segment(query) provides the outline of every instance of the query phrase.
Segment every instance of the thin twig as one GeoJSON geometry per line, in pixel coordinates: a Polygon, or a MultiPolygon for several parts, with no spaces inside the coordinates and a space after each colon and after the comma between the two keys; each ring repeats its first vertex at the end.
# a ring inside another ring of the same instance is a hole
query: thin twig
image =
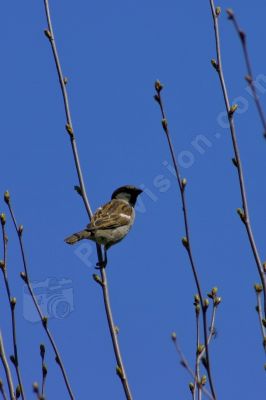
{"type": "Polygon", "coordinates": [[[40,393],[39,386],[37,382],[34,382],[32,386],[33,387],[33,391],[36,395],[37,400],[45,400],[45,397],[40,393]]]}
{"type": "Polygon", "coordinates": [[[8,279],[7,266],[7,252],[8,238],[6,234],[5,226],[6,222],[6,216],[2,213],[0,217],[1,221],[2,233],[3,242],[4,254],[3,264],[0,265],[3,275],[6,291],[10,308],[11,313],[12,327],[12,334],[13,346],[14,356],[12,359],[14,364],[19,385],[20,390],[20,394],[23,400],[25,399],[23,383],[22,382],[21,374],[19,366],[19,362],[17,346],[16,323],[15,313],[16,299],[15,297],[11,297],[11,292],[9,283],[8,279]]]}
{"type": "Polygon", "coordinates": [[[11,373],[7,359],[5,353],[4,345],[1,330],[0,332],[0,356],[4,369],[8,385],[10,398],[11,400],[15,400],[15,397],[14,386],[11,373]]]}
{"type": "Polygon", "coordinates": [[[200,282],[191,247],[189,226],[186,199],[185,195],[186,179],[182,179],[179,171],[173,145],[171,139],[166,116],[164,109],[161,93],[163,86],[159,81],[156,81],[155,86],[156,93],[154,97],[159,105],[162,117],[162,124],[164,132],[165,132],[170,152],[176,175],[177,181],[181,196],[183,216],[185,229],[185,236],[182,241],[185,248],[186,248],[193,274],[199,296],[200,300],[201,307],[203,311],[203,323],[204,339],[206,351],[207,367],[207,371],[212,395],[215,400],[216,398],[215,390],[212,377],[210,361],[208,345],[208,337],[207,316],[205,310],[203,297],[200,282]]]}
{"type": "Polygon", "coordinates": [[[200,384],[200,355],[203,351],[199,351],[200,345],[200,321],[199,317],[200,313],[200,308],[197,307],[197,305],[195,306],[196,320],[196,358],[195,373],[195,377],[194,384],[196,389],[197,387],[197,400],[201,400],[202,396],[202,387],[200,384]]]}
{"type": "MultiPolygon", "coordinates": [[[[45,9],[48,27],[45,33],[50,42],[58,75],[64,103],[66,118],[66,129],[69,135],[74,159],[79,182],[79,186],[78,191],[81,196],[85,206],[89,219],[93,216],[92,212],[86,191],[76,142],[72,121],[69,104],[68,96],[66,88],[67,81],[63,74],[55,40],[51,18],[48,0],[44,0],[45,9]]],[[[121,381],[127,400],[132,400],[132,396],[125,370],[117,336],[117,330],[113,320],[110,302],[107,277],[105,268],[100,267],[101,283],[106,314],[117,365],[116,371],[121,381]]],[[[99,266],[103,265],[103,257],[101,247],[96,244],[99,266]]]]}
{"type": "MultiPolygon", "coordinates": [[[[190,366],[187,360],[178,343],[175,333],[172,333],[172,341],[175,347],[177,353],[180,359],[180,361],[181,365],[185,368],[193,380],[195,381],[196,377],[194,372],[190,366]]],[[[211,400],[214,400],[213,397],[209,391],[204,387],[203,386],[202,390],[205,395],[211,400]]]]}
{"type": "Polygon", "coordinates": [[[264,315],[266,315],[266,278],[263,267],[256,244],[253,233],[250,220],[248,204],[245,186],[242,164],[237,139],[233,115],[238,105],[230,105],[228,94],[223,71],[222,62],[220,43],[219,25],[218,20],[220,12],[220,8],[215,6],[213,0],[210,0],[210,4],[211,8],[214,26],[217,61],[212,60],[212,63],[219,76],[225,104],[230,128],[231,136],[234,152],[234,156],[233,163],[237,169],[240,188],[243,210],[239,209],[237,210],[240,217],[245,226],[250,244],[255,260],[258,272],[263,286],[264,302],[264,315]]]}
{"type": "Polygon", "coordinates": [[[232,9],[227,9],[228,19],[232,21],[238,35],[239,36],[243,51],[247,70],[247,74],[245,78],[249,85],[251,89],[257,109],[264,130],[263,134],[265,138],[266,136],[266,118],[261,104],[259,98],[254,81],[254,75],[253,75],[251,63],[247,45],[247,38],[246,33],[242,30],[241,30],[238,22],[232,9]]]}
{"type": "MultiPolygon", "coordinates": [[[[212,338],[213,338],[215,330],[215,321],[217,306],[215,305],[213,305],[211,320],[211,324],[209,329],[210,331],[209,335],[208,336],[208,346],[210,343],[212,338]]],[[[199,363],[203,357],[205,353],[205,349],[204,349],[199,356],[199,363]]]]}
{"type": "Polygon", "coordinates": [[[0,379],[0,391],[3,398],[3,400],[7,400],[7,396],[4,389],[3,381],[0,379]]]}
{"type": "Polygon", "coordinates": [[[266,321],[263,317],[262,306],[261,301],[262,285],[258,284],[255,284],[254,286],[256,294],[257,302],[257,304],[256,309],[258,314],[259,322],[260,327],[263,340],[263,345],[265,352],[266,350],[266,321]]]}
{"type": "Polygon", "coordinates": [[[42,370],[42,380],[41,391],[41,395],[44,396],[45,392],[45,386],[47,375],[47,371],[48,373],[47,367],[45,363],[45,348],[44,344],[41,344],[40,347],[41,364],[42,370]]]}
{"type": "Polygon", "coordinates": [[[65,368],[60,355],[55,341],[48,327],[48,320],[47,316],[44,316],[37,301],[33,291],[29,276],[28,269],[24,247],[23,240],[23,226],[17,224],[13,209],[11,205],[10,196],[7,191],[5,194],[5,202],[7,203],[8,207],[14,226],[16,230],[19,242],[22,258],[23,263],[24,271],[21,276],[27,286],[29,292],[42,323],[44,329],[48,337],[56,356],[56,361],[60,368],[70,397],[73,400],[74,398],[66,372],[65,368]]]}

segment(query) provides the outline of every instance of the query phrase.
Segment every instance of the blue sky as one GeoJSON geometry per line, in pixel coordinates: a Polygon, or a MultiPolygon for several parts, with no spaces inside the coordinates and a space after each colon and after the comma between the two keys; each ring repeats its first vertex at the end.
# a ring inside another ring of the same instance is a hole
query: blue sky
{"type": "MultiPolygon", "coordinates": [[[[119,338],[134,398],[139,400],[189,398],[188,383],[190,379],[180,365],[170,339],[170,332],[176,331],[183,351],[194,366],[195,328],[193,297],[196,291],[186,253],[181,243],[184,230],[179,195],[174,177],[167,167],[172,162],[161,127],[159,110],[153,99],[155,78],[165,83],[164,97],[171,131],[182,174],[188,180],[187,195],[192,244],[204,293],[217,285],[223,301],[218,311],[216,327],[218,334],[211,347],[213,373],[219,399],[237,399],[261,398],[266,389],[263,352],[257,319],[253,286],[258,277],[245,232],[236,212],[241,203],[236,172],[230,161],[233,155],[229,131],[219,123],[224,106],[217,75],[209,62],[215,55],[213,25],[208,2],[146,1],[81,1],[76,3],[51,1],[53,23],[64,73],[67,77],[72,114],[86,186],[93,210],[108,200],[114,189],[125,184],[141,185],[145,189],[138,205],[136,223],[129,236],[109,253],[108,273],[113,313],[120,330],[119,338]],[[194,143],[199,134],[204,136],[205,144],[199,149],[194,143]]],[[[115,371],[115,362],[104,311],[100,289],[92,279],[96,259],[95,248],[86,243],[89,256],[82,260],[80,247],[67,247],[63,238],[86,225],[88,221],[82,202],[73,189],[77,182],[68,136],[64,131],[65,118],[60,90],[49,43],[42,33],[46,26],[43,3],[30,0],[26,2],[6,2],[2,6],[1,41],[1,79],[2,128],[0,193],[9,188],[19,222],[24,225],[26,249],[31,278],[47,295],[43,301],[46,306],[56,300],[48,290],[48,282],[57,283],[71,310],[67,318],[51,318],[49,323],[59,347],[77,399],[123,399],[123,393],[115,371]]],[[[225,8],[232,7],[246,31],[255,75],[266,76],[265,55],[261,44],[265,43],[265,1],[244,2],[236,0],[219,2],[223,12],[220,18],[224,70],[231,100],[241,97],[245,111],[236,115],[236,125],[243,164],[254,232],[261,255],[265,257],[265,188],[266,147],[259,118],[244,79],[245,69],[239,40],[225,14],[225,8]]],[[[41,372],[38,345],[47,341],[39,323],[32,322],[34,315],[19,277],[22,266],[16,237],[8,219],[9,247],[8,270],[13,294],[17,299],[18,342],[24,384],[31,399],[31,382],[40,380],[41,372]]],[[[52,350],[47,343],[47,399],[67,398],[62,378],[53,360],[52,350]]],[[[9,315],[2,282],[2,301],[0,305],[0,322],[8,354],[12,353],[9,315]]],[[[262,104],[266,107],[266,90],[259,93],[262,104]]],[[[2,201],[1,210],[7,211],[2,201]]]]}

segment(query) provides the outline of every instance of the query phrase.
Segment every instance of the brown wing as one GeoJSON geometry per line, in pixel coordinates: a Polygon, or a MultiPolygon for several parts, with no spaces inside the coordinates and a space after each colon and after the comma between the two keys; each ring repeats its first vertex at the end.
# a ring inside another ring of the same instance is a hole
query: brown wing
{"type": "Polygon", "coordinates": [[[128,204],[123,201],[114,199],[108,203],[98,209],[93,216],[91,221],[89,225],[87,226],[87,230],[92,231],[100,229],[114,229],[118,227],[131,224],[131,220],[134,212],[133,208],[128,204]]]}

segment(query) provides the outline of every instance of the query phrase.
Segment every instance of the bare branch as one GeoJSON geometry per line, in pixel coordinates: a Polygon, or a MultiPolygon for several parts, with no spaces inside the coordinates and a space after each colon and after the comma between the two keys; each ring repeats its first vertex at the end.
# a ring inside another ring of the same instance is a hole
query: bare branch
{"type": "Polygon", "coordinates": [[[230,128],[231,136],[234,152],[234,157],[233,161],[234,165],[237,169],[240,189],[243,209],[238,209],[237,211],[241,219],[245,226],[250,244],[254,257],[263,288],[264,300],[264,315],[266,315],[266,277],[256,244],[253,233],[250,220],[248,204],[245,186],[242,164],[237,140],[234,119],[234,113],[237,109],[237,105],[230,105],[228,94],[223,71],[220,43],[219,25],[218,20],[220,12],[219,11],[219,7],[215,7],[213,0],[210,0],[210,5],[213,19],[215,36],[216,48],[217,61],[212,60],[212,64],[217,72],[219,76],[220,81],[225,104],[230,128]]]}
{"type": "Polygon", "coordinates": [[[48,317],[44,316],[37,301],[32,288],[29,276],[28,269],[24,247],[23,238],[23,226],[17,224],[16,220],[11,203],[10,196],[8,192],[6,192],[4,197],[6,202],[18,237],[22,259],[23,262],[24,272],[21,273],[21,276],[27,286],[35,307],[42,322],[42,325],[48,337],[56,356],[55,359],[61,370],[68,392],[71,399],[73,400],[74,398],[66,372],[65,368],[60,355],[55,341],[48,327],[48,317]]]}
{"type": "Polygon", "coordinates": [[[10,398],[11,400],[15,400],[15,397],[14,386],[11,373],[8,362],[6,357],[3,340],[1,330],[0,332],[0,358],[3,365],[6,376],[7,381],[8,385],[10,398]]]}
{"type": "Polygon", "coordinates": [[[40,352],[41,360],[42,366],[41,364],[42,370],[42,380],[41,391],[41,395],[44,396],[45,392],[45,387],[46,379],[48,371],[47,367],[45,363],[45,348],[44,344],[41,344],[40,347],[40,352]]]}
{"type": "Polygon", "coordinates": [[[9,283],[8,279],[7,268],[7,253],[8,239],[5,228],[6,220],[5,214],[2,213],[0,216],[1,222],[4,253],[3,263],[0,261],[0,267],[2,271],[7,295],[11,313],[12,329],[12,333],[13,347],[14,355],[13,362],[16,372],[17,377],[19,384],[20,394],[23,400],[25,399],[23,383],[22,382],[21,374],[19,366],[19,362],[17,346],[16,323],[15,314],[16,298],[11,296],[11,292],[9,283]]]}
{"type": "Polygon", "coordinates": [[[200,304],[203,311],[203,321],[204,339],[206,351],[207,367],[207,371],[211,390],[213,398],[216,399],[215,389],[212,377],[208,345],[208,335],[207,318],[206,313],[204,310],[204,302],[200,282],[191,247],[189,226],[188,217],[187,207],[185,194],[185,190],[187,183],[185,178],[182,179],[179,171],[173,145],[171,140],[170,133],[161,95],[161,93],[163,86],[159,81],[155,81],[155,89],[156,93],[154,97],[155,100],[159,105],[162,117],[162,126],[166,136],[173,163],[177,181],[181,196],[183,216],[185,229],[185,237],[181,240],[187,252],[197,289],[199,296],[200,304]]]}
{"type": "Polygon", "coordinates": [[[35,393],[37,400],[45,400],[45,398],[40,392],[39,386],[37,382],[34,382],[32,386],[33,390],[34,394],[35,393]]]}
{"type": "Polygon", "coordinates": [[[254,287],[256,293],[257,303],[256,310],[258,314],[259,319],[259,323],[263,340],[263,346],[266,353],[266,320],[264,317],[263,319],[263,314],[261,301],[261,297],[262,289],[263,289],[261,284],[255,284],[254,287]]]}
{"type": "Polygon", "coordinates": [[[227,9],[228,19],[232,21],[238,35],[239,36],[243,51],[247,70],[247,74],[245,78],[249,85],[251,89],[261,122],[263,126],[264,131],[263,134],[266,139],[266,117],[259,99],[255,83],[249,54],[247,44],[247,37],[246,33],[242,30],[241,30],[238,22],[234,13],[232,9],[227,9]]]}
{"type": "MultiPolygon", "coordinates": [[[[176,351],[180,359],[180,361],[181,365],[185,368],[193,380],[195,381],[196,378],[194,372],[190,366],[186,358],[179,345],[177,339],[176,334],[174,331],[171,336],[173,344],[174,344],[176,351]]],[[[214,400],[211,394],[207,389],[203,387],[202,390],[205,395],[211,400],[214,400]]],[[[190,385],[190,389],[194,394],[195,388],[194,383],[191,383],[190,385]]]]}
{"type": "MultiPolygon", "coordinates": [[[[74,159],[79,182],[79,186],[78,190],[76,189],[81,196],[83,200],[89,219],[92,217],[92,212],[86,191],[79,156],[72,122],[66,85],[67,81],[64,76],[62,70],[55,40],[51,18],[48,0],[44,0],[48,29],[44,32],[49,41],[51,46],[57,71],[63,98],[66,117],[66,129],[69,135],[74,159]]],[[[123,362],[116,331],[116,327],[114,323],[111,309],[108,286],[106,271],[103,267],[103,254],[100,246],[96,244],[98,259],[98,263],[100,267],[101,280],[102,284],[101,284],[105,308],[107,318],[117,365],[116,371],[121,381],[127,400],[132,400],[132,396],[123,362]]]]}
{"type": "Polygon", "coordinates": [[[3,400],[7,400],[7,396],[4,389],[3,381],[0,379],[0,391],[3,398],[3,400]]]}
{"type": "Polygon", "coordinates": [[[201,400],[202,396],[202,387],[200,384],[200,356],[202,352],[203,351],[199,351],[200,347],[200,321],[199,317],[200,313],[200,308],[199,304],[195,304],[196,324],[196,356],[195,375],[194,384],[197,389],[197,400],[201,400]]]}

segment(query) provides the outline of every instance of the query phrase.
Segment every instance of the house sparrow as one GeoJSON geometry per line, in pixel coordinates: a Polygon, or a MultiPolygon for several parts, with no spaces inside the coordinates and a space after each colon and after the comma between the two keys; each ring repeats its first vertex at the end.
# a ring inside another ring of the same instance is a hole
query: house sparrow
{"type": "Polygon", "coordinates": [[[127,185],[119,188],[114,191],[111,198],[111,201],[96,210],[90,222],[85,229],[70,236],[65,239],[65,242],[72,245],[81,240],[86,239],[94,241],[100,245],[104,245],[105,255],[104,263],[106,266],[107,260],[107,250],[113,245],[121,241],[128,233],[135,219],[135,213],[134,208],[138,195],[142,193],[142,190],[135,187],[127,185]]]}

